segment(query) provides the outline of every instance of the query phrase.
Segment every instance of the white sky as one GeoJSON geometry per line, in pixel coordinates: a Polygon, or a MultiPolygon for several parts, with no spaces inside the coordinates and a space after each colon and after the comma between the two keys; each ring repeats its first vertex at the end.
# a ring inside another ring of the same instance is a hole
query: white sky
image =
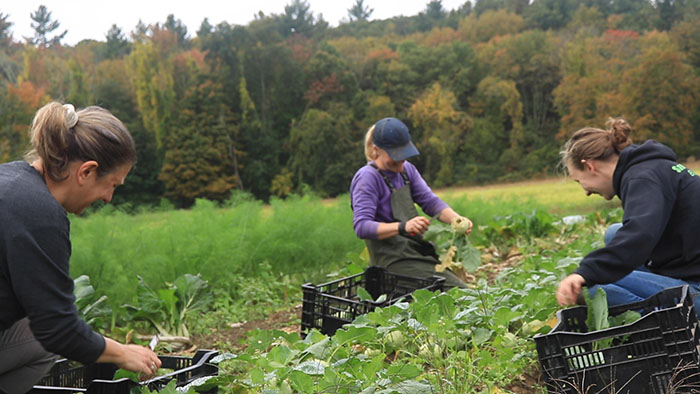
{"type": "MultiPolygon", "coordinates": [[[[283,13],[286,5],[290,4],[293,0],[260,0],[254,1],[228,0],[139,0],[113,0],[109,1],[91,0],[3,0],[0,4],[0,14],[9,15],[8,21],[13,23],[10,29],[15,40],[21,41],[23,37],[32,37],[34,32],[31,26],[30,14],[44,4],[51,13],[52,20],[56,20],[61,24],[54,34],[69,30],[62,42],[68,45],[74,45],[83,39],[93,39],[103,41],[110,27],[115,23],[128,36],[140,19],[146,24],[163,23],[169,14],[173,15],[187,26],[189,37],[194,36],[204,18],[208,18],[210,24],[215,25],[223,21],[236,25],[245,25],[254,19],[254,15],[261,11],[266,15],[283,13]]],[[[370,19],[386,19],[398,15],[410,16],[415,15],[424,10],[429,0],[365,0],[364,5],[374,10],[370,19]]],[[[356,0],[306,0],[315,18],[320,15],[333,26],[337,26],[340,21],[347,18],[348,11],[354,4],[356,0]]],[[[442,0],[443,8],[447,11],[458,8],[467,0],[442,0]]]]}

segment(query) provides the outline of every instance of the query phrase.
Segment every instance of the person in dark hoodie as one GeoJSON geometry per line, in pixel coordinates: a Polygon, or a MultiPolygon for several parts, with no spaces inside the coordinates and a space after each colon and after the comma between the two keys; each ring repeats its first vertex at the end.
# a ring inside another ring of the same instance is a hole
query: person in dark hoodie
{"type": "Polygon", "coordinates": [[[587,195],[598,194],[608,200],[617,195],[621,201],[624,212],[622,226],[607,235],[607,244],[585,256],[576,270],[560,282],[555,296],[561,305],[575,304],[583,286],[587,286],[592,296],[599,287],[605,290],[609,305],[618,305],[643,300],[666,288],[688,284],[695,301],[696,311],[700,312],[700,245],[700,178],[693,171],[678,163],[675,153],[668,147],[651,139],[639,145],[633,144],[629,136],[631,129],[626,121],[618,118],[608,120],[607,129],[585,128],[577,131],[565,145],[562,154],[562,162],[571,177],[582,186],[587,195]]]}
{"type": "Polygon", "coordinates": [[[0,393],[11,394],[25,393],[49,370],[58,355],[85,363],[108,362],[130,371],[139,372],[144,379],[155,374],[161,363],[157,355],[148,347],[121,344],[95,332],[78,317],[73,291],[74,283],[69,272],[71,250],[69,213],[80,213],[94,201],[109,202],[116,187],[122,184],[137,157],[132,137],[122,123],[107,110],[94,106],[76,112],[72,105],[52,102],[39,109],[34,118],[31,130],[32,149],[26,156],[27,161],[16,161],[0,165],[0,295],[0,393]]]}

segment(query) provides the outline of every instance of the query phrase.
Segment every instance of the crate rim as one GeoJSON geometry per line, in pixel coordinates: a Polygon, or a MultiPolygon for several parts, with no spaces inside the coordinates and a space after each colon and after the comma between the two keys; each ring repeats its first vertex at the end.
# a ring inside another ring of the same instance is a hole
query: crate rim
{"type": "MultiPolygon", "coordinates": [[[[179,369],[167,374],[158,376],[148,380],[136,382],[126,377],[114,380],[96,379],[89,382],[87,387],[83,388],[67,386],[59,386],[33,385],[31,390],[42,390],[46,392],[53,391],[57,393],[68,392],[87,392],[91,384],[95,383],[106,384],[112,384],[116,386],[121,383],[128,384],[132,387],[147,387],[152,384],[167,383],[172,380],[177,379],[180,374],[199,368],[206,364],[215,365],[207,362],[219,354],[218,350],[200,349],[191,357],[181,356],[170,356],[164,355],[158,357],[178,358],[189,359],[193,360],[192,365],[179,369]],[[197,358],[196,362],[193,361],[197,358]]],[[[65,358],[56,362],[67,360],[65,358]]],[[[81,367],[87,367],[83,363],[81,367]]]]}
{"type": "MultiPolygon", "coordinates": [[[[557,325],[554,327],[546,334],[538,333],[533,336],[533,339],[535,339],[556,334],[563,334],[575,336],[589,337],[595,334],[599,334],[609,333],[615,335],[614,332],[628,328],[638,322],[639,320],[626,324],[595,331],[587,332],[584,333],[564,330],[556,331],[559,326],[563,323],[563,314],[567,311],[586,309],[589,307],[582,305],[572,307],[561,309],[556,312],[557,321],[557,325]]],[[[659,293],[669,291],[680,291],[682,300],[688,297],[689,289],[689,285],[685,285],[670,287],[662,290],[658,293],[637,302],[617,305],[607,308],[624,309],[629,305],[635,305],[646,302],[652,298],[656,297],[659,293]]],[[[641,318],[665,311],[681,308],[684,306],[680,303],[670,307],[653,311],[642,316],[641,318]]]]}
{"type": "MultiPolygon", "coordinates": [[[[167,374],[155,377],[149,380],[143,382],[139,382],[140,385],[145,386],[149,384],[158,382],[158,383],[168,377],[172,378],[176,378],[180,374],[184,372],[198,368],[205,364],[207,364],[210,359],[216,356],[219,352],[216,350],[198,350],[198,352],[203,352],[200,358],[190,366],[177,370],[167,374]]],[[[197,353],[192,357],[193,361],[197,353]]]]}
{"type": "MultiPolygon", "coordinates": [[[[432,285],[438,283],[444,283],[445,278],[435,275],[424,278],[391,272],[391,271],[384,267],[376,266],[367,266],[363,272],[330,281],[316,285],[310,282],[302,284],[302,289],[307,288],[311,290],[317,290],[322,287],[326,287],[330,285],[349,280],[366,274],[369,269],[378,270],[382,272],[387,273],[397,278],[420,281],[433,281],[428,285],[432,285]]],[[[319,292],[322,294],[328,294],[324,292],[319,292]]]]}

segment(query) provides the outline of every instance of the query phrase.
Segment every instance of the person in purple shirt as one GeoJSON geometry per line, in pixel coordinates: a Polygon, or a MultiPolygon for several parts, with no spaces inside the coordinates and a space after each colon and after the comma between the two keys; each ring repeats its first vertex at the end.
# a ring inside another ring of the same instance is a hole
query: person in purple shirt
{"type": "Polygon", "coordinates": [[[350,195],[353,212],[353,227],[357,236],[365,240],[372,265],[383,267],[394,273],[423,278],[437,275],[445,278],[447,287],[466,287],[464,283],[452,271],[436,272],[434,266],[440,262],[433,245],[421,238],[431,223],[429,219],[418,214],[415,204],[419,205],[426,214],[448,224],[457,219],[468,221],[468,234],[472,227],[471,221],[461,216],[435,195],[415,167],[406,159],[420,154],[411,140],[407,126],[398,119],[389,117],[380,120],[367,131],[365,138],[365,153],[368,163],[355,173],[350,186],[350,195]]]}

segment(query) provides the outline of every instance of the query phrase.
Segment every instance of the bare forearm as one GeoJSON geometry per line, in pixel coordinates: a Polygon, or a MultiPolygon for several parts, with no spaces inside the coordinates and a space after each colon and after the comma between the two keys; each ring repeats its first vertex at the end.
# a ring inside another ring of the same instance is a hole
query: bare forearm
{"type": "Polygon", "coordinates": [[[448,208],[443,209],[438,216],[438,220],[439,220],[444,223],[451,223],[451,221],[455,218],[461,216],[455,212],[451,207],[446,207],[448,208]]]}
{"type": "Polygon", "coordinates": [[[118,364],[118,361],[123,359],[124,357],[123,345],[109,338],[105,337],[105,351],[101,354],[97,360],[98,363],[111,363],[118,364]]]}
{"type": "Polygon", "coordinates": [[[398,232],[400,222],[393,222],[391,223],[379,223],[377,230],[377,238],[381,240],[392,237],[398,235],[399,231],[398,232]]]}
{"type": "MultiPolygon", "coordinates": [[[[430,220],[423,216],[417,216],[404,223],[404,229],[407,234],[416,235],[422,235],[428,228],[430,224],[430,220]]],[[[393,222],[391,223],[379,223],[377,230],[377,239],[385,239],[399,234],[399,228],[402,222],[393,222]]]]}

